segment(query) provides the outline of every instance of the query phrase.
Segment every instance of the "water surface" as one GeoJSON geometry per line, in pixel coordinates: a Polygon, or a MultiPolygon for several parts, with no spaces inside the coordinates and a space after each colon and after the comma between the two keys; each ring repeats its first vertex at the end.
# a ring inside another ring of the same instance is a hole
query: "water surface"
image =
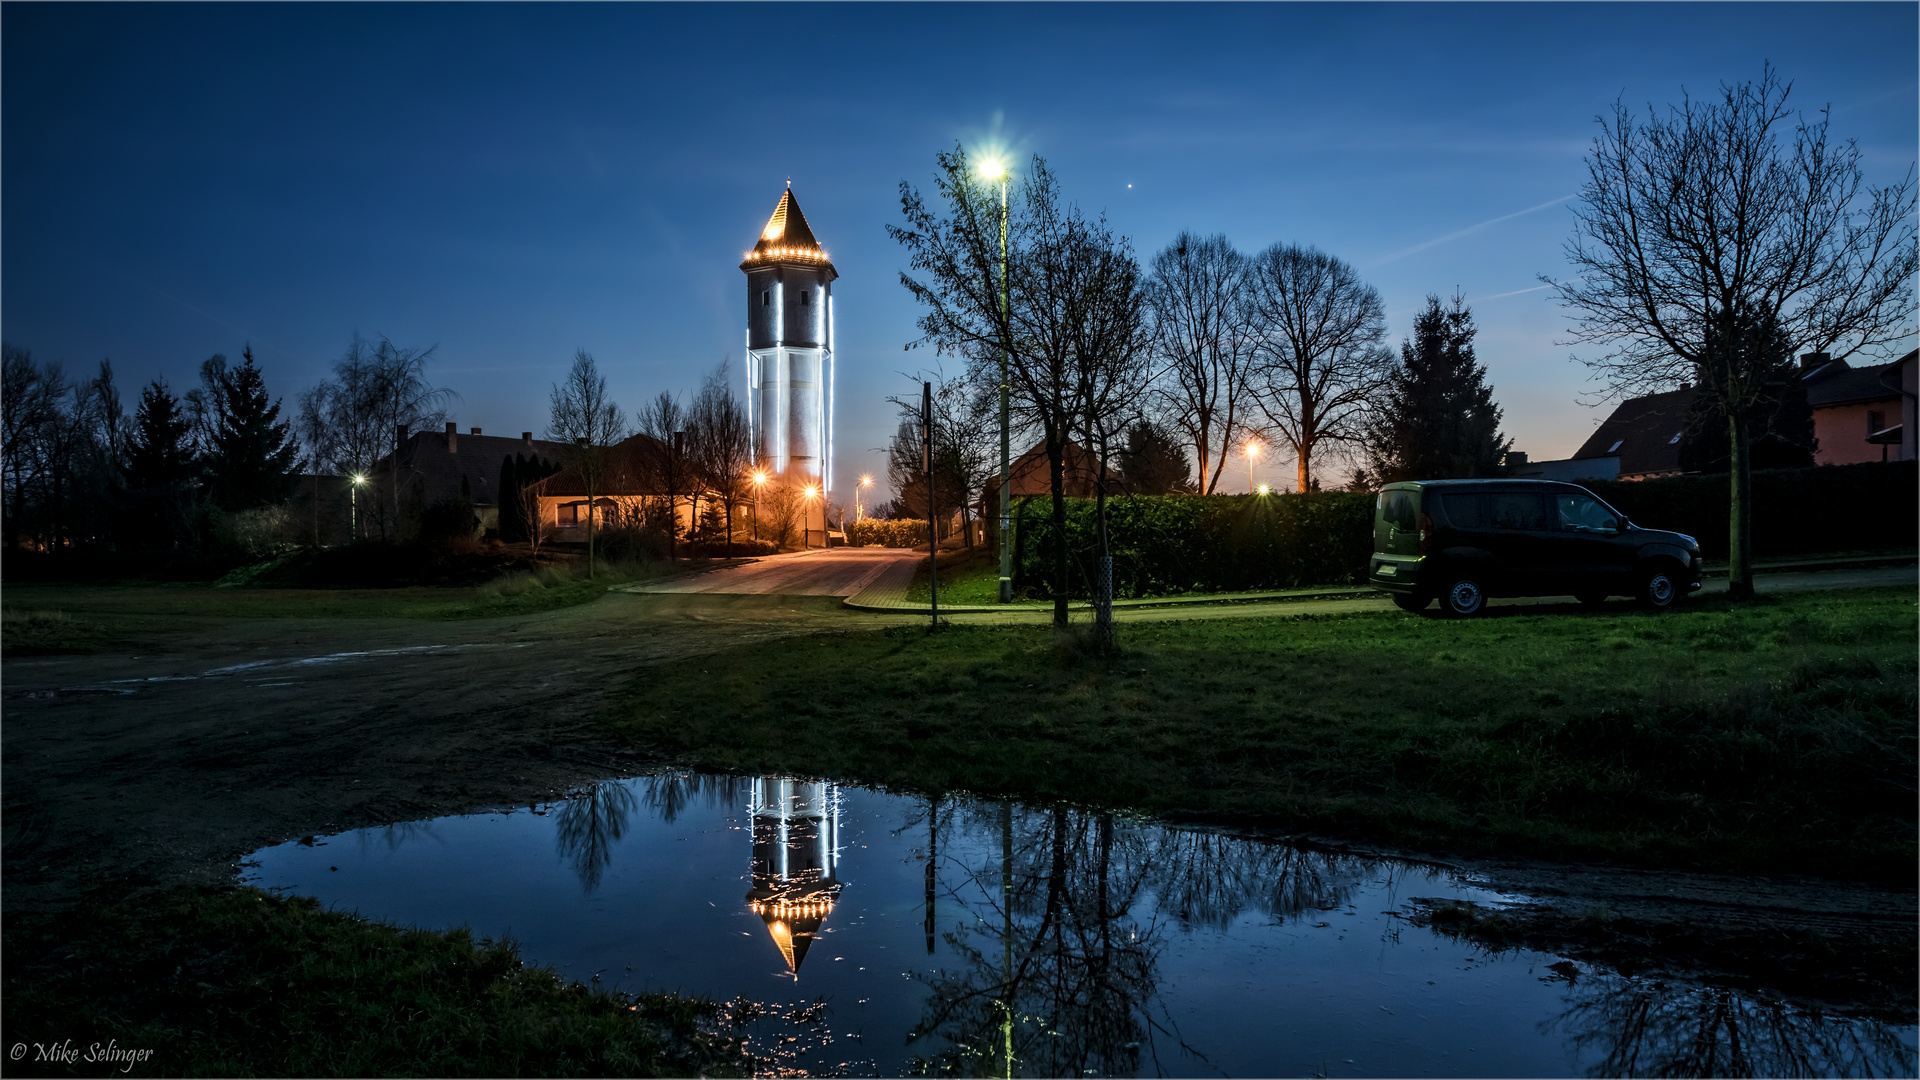
{"type": "Polygon", "coordinates": [[[390,922],[517,939],[524,957],[576,980],[632,991],[679,991],[763,1012],[746,1029],[772,1069],[820,1072],[1066,1075],[1913,1075],[1915,1028],[1817,1016],[1721,988],[1620,977],[1538,951],[1487,952],[1407,923],[1413,898],[1447,898],[1494,906],[1518,901],[1448,869],[1389,859],[1337,855],[1064,808],[904,797],[817,781],[677,774],[607,782],[562,803],[357,831],[264,849],[254,855],[245,880],[390,922]]]}

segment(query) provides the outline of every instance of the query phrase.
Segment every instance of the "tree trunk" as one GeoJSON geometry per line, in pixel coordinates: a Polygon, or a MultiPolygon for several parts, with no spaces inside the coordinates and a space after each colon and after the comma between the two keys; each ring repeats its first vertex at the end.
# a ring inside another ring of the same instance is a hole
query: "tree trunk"
{"type": "Polygon", "coordinates": [[[1728,409],[1730,442],[1729,497],[1729,598],[1737,602],[1753,598],[1751,521],[1752,486],[1750,438],[1747,418],[1741,408],[1728,409]]]}
{"type": "Polygon", "coordinates": [[[1056,629],[1064,629],[1069,623],[1069,553],[1067,540],[1064,486],[1064,446],[1049,439],[1047,447],[1049,458],[1054,544],[1054,568],[1055,590],[1053,624],[1056,629]]]}
{"type": "Polygon", "coordinates": [[[1109,549],[1107,523],[1106,462],[1106,445],[1103,439],[1099,461],[1100,471],[1096,483],[1096,513],[1098,536],[1098,553],[1096,567],[1096,579],[1092,586],[1095,615],[1095,639],[1097,651],[1110,654],[1118,650],[1113,619],[1112,562],[1109,549]]]}

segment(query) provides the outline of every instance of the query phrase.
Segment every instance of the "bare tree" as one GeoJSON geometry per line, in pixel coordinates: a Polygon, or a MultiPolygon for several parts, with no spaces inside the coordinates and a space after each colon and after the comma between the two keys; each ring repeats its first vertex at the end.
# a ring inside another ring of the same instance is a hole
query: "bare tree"
{"type": "Polygon", "coordinates": [[[1318,250],[1289,244],[1272,246],[1255,259],[1250,272],[1250,310],[1255,324],[1259,405],[1269,426],[1295,454],[1298,491],[1314,489],[1313,461],[1320,452],[1341,449],[1360,440],[1365,411],[1378,394],[1391,367],[1391,353],[1382,344],[1386,331],[1383,303],[1377,291],[1363,282],[1352,265],[1318,250]]]}
{"type": "Polygon", "coordinates": [[[692,465],[686,452],[684,435],[688,422],[688,414],[673,395],[663,391],[637,413],[640,432],[650,437],[656,444],[657,460],[653,462],[655,480],[665,488],[667,509],[666,526],[669,543],[669,559],[674,558],[678,531],[676,499],[691,485],[692,465]]]}
{"type": "Polygon", "coordinates": [[[691,455],[699,472],[724,505],[726,525],[726,556],[732,558],[733,518],[735,507],[748,480],[747,469],[751,461],[750,431],[744,408],[734,394],[728,379],[729,361],[724,361],[707,379],[689,409],[688,429],[691,455]]]}
{"type": "Polygon", "coordinates": [[[1802,348],[1843,358],[1859,353],[1882,355],[1911,336],[1916,253],[1914,169],[1885,189],[1865,184],[1857,145],[1829,143],[1829,110],[1810,122],[1788,108],[1790,88],[1768,64],[1758,82],[1722,84],[1717,100],[1683,99],[1663,116],[1651,107],[1642,121],[1617,100],[1587,158],[1589,178],[1575,207],[1576,229],[1564,250],[1579,275],[1563,282],[1542,276],[1576,317],[1569,344],[1606,347],[1612,351],[1585,361],[1612,397],[1696,381],[1727,419],[1730,454],[1730,596],[1751,597],[1751,425],[1781,391],[1780,365],[1802,348]],[[1779,144],[1791,125],[1791,151],[1779,144]]]}
{"type": "Polygon", "coordinates": [[[1200,494],[1215,493],[1232,446],[1246,426],[1254,364],[1252,323],[1248,309],[1248,260],[1222,235],[1203,238],[1184,232],[1154,258],[1145,290],[1157,357],[1164,370],[1156,383],[1157,413],[1184,436],[1196,459],[1200,494]]]}
{"type": "Polygon", "coordinates": [[[611,398],[592,354],[580,348],[565,379],[551,388],[549,433],[568,447],[569,462],[581,479],[587,500],[588,576],[593,577],[596,495],[610,464],[612,446],[627,437],[630,429],[624,413],[611,398]]]}

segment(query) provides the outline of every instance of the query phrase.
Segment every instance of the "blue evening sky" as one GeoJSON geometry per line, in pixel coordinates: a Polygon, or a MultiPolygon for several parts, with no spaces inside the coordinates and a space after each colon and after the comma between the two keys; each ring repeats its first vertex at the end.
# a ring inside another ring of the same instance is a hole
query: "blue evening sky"
{"type": "Polygon", "coordinates": [[[1470,299],[1507,431],[1536,459],[1569,455],[1605,412],[1582,402],[1592,385],[1558,340],[1567,322],[1535,277],[1558,273],[1595,116],[1619,96],[1643,108],[1779,67],[1807,111],[1832,103],[1835,133],[1859,140],[1873,182],[1896,181],[1920,156],[1916,4],[807,5],[142,5],[9,3],[4,5],[0,329],[8,342],[83,370],[110,356],[126,397],[156,375],[184,391],[204,357],[252,343],[274,393],[289,400],[324,375],[354,332],[440,348],[436,379],[460,392],[455,418],[495,435],[545,429],[548,391],[580,346],[594,352],[629,410],[662,389],[686,393],[727,357],[739,379],[746,288],[738,267],[788,180],[837,267],[839,383],[836,489],[881,464],[896,395],[931,354],[904,352],[917,312],[896,279],[904,260],[883,229],[898,218],[898,183],[927,184],[936,150],[993,141],[1050,159],[1072,199],[1106,214],[1147,259],[1182,229],[1223,233],[1249,253],[1283,240],[1313,244],[1355,263],[1384,295],[1396,345],[1430,291],[1470,299]]]}

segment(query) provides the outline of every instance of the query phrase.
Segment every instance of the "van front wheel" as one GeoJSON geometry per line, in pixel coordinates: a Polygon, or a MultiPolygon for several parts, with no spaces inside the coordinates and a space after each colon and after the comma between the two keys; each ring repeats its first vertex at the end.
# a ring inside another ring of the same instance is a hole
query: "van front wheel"
{"type": "Polygon", "coordinates": [[[1675,606],[1683,595],[1677,576],[1668,567],[1660,566],[1647,571],[1641,578],[1636,598],[1643,607],[1656,611],[1668,610],[1675,606]]]}
{"type": "Polygon", "coordinates": [[[1443,592],[1441,598],[1443,609],[1450,616],[1458,618],[1470,617],[1483,612],[1485,604],[1485,594],[1478,582],[1468,577],[1454,580],[1443,592]]]}

